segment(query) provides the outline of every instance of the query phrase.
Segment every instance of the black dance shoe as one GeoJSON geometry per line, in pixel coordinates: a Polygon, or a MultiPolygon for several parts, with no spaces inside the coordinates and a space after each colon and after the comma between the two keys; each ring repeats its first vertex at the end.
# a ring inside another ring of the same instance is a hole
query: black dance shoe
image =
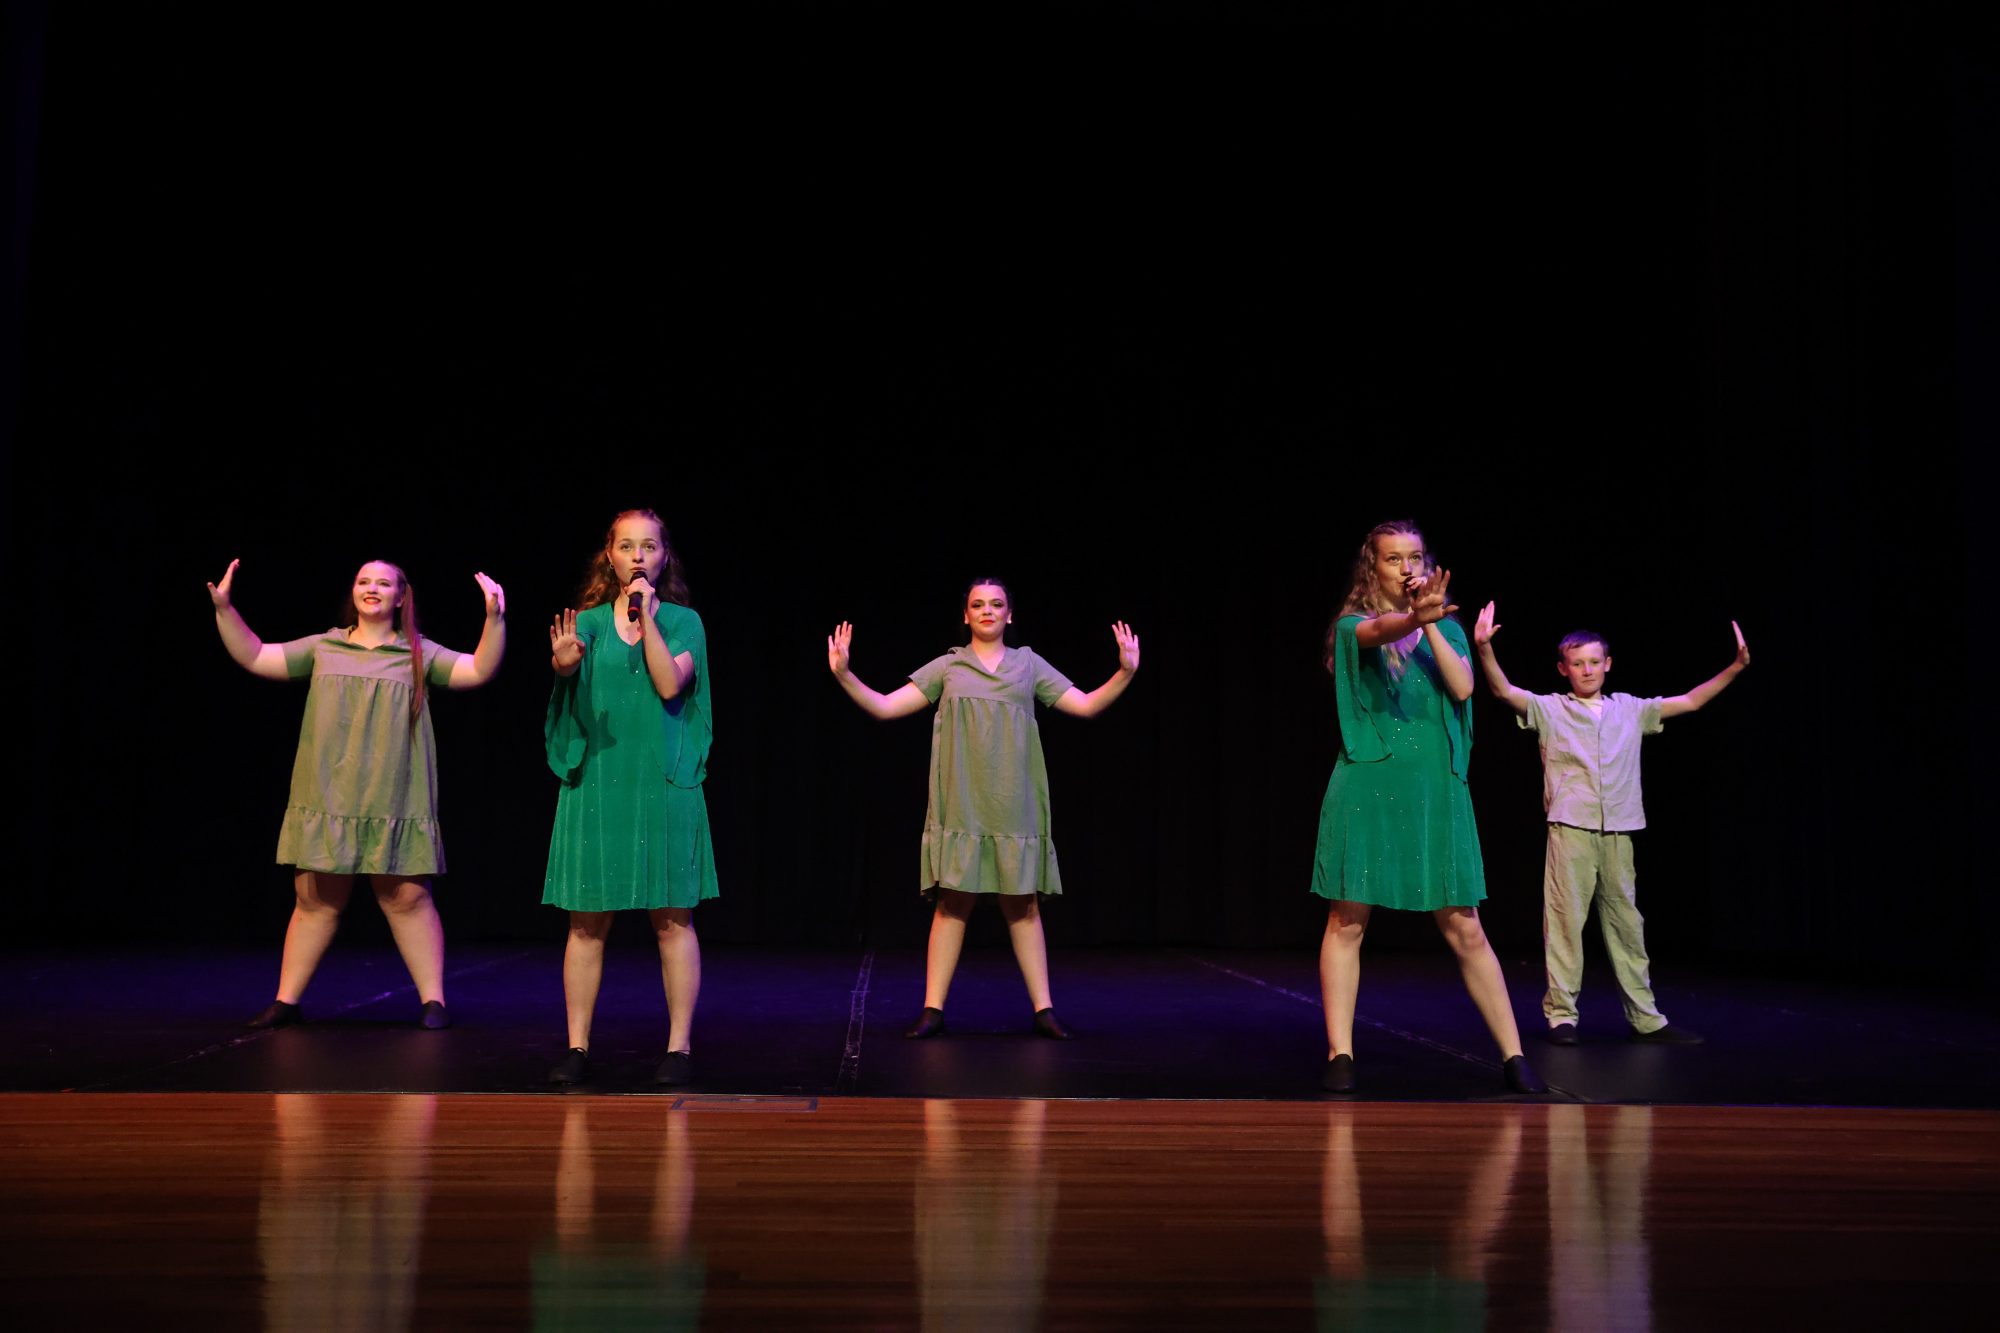
{"type": "Polygon", "coordinates": [[[246,1029],[259,1030],[280,1028],[303,1023],[303,1016],[299,1005],[281,1001],[273,1001],[267,1008],[245,1023],[246,1029]]]}
{"type": "Polygon", "coordinates": [[[1043,1008],[1034,1014],[1034,1030],[1037,1035],[1054,1040],[1071,1040],[1073,1034],[1063,1026],[1057,1018],[1052,1008],[1043,1008]]]}
{"type": "Polygon", "coordinates": [[[1547,1030],[1546,1039],[1551,1045],[1574,1046],[1578,1044],[1578,1033],[1576,1024],[1566,1022],[1554,1025],[1547,1030]]]}
{"type": "Polygon", "coordinates": [[[1638,1043],[1688,1046],[1704,1044],[1705,1038],[1687,1028],[1669,1024],[1650,1032],[1642,1033],[1635,1030],[1629,1039],[1638,1043]]]}
{"type": "Polygon", "coordinates": [[[589,1062],[586,1048],[570,1048],[559,1063],[548,1072],[547,1081],[552,1084],[571,1085],[585,1081],[589,1074],[589,1062]]]}
{"type": "Polygon", "coordinates": [[[452,1022],[445,1005],[438,1001],[430,1001],[423,1004],[419,1021],[422,1028],[429,1030],[441,1030],[451,1028],[452,1022]]]}
{"type": "Polygon", "coordinates": [[[669,1051],[655,1071],[654,1084],[666,1086],[676,1086],[688,1084],[692,1078],[691,1051],[669,1051]]]}
{"type": "Polygon", "coordinates": [[[1322,1085],[1325,1091],[1339,1093],[1355,1092],[1356,1084],[1353,1057],[1347,1053],[1336,1056],[1327,1062],[1322,1077],[1322,1085]]]}
{"type": "Polygon", "coordinates": [[[942,1034],[945,1030],[944,1014],[941,1009],[925,1007],[919,1017],[903,1034],[906,1039],[925,1039],[942,1034]]]}
{"type": "Polygon", "coordinates": [[[1539,1094],[1548,1092],[1548,1087],[1538,1076],[1526,1060],[1524,1054],[1507,1057],[1503,1067],[1503,1075],[1506,1087],[1516,1093],[1539,1094]]]}

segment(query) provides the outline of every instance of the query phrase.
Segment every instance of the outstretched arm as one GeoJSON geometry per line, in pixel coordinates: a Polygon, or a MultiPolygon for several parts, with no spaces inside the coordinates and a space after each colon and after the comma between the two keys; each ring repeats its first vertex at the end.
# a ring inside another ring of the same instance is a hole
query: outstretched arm
{"type": "Polygon", "coordinates": [[[1492,693],[1518,714],[1526,714],[1530,701],[1530,693],[1513,686],[1498,663],[1491,641],[1500,627],[1495,621],[1495,604],[1489,601],[1478,616],[1474,632],[1474,640],[1482,671],[1492,693]]]}
{"type": "Polygon", "coordinates": [[[1684,694],[1662,700],[1661,716],[1663,720],[1700,709],[1724,689],[1746,668],[1750,661],[1750,653],[1739,626],[1732,620],[1731,625],[1737,641],[1737,653],[1734,661],[1719,674],[1684,694]]]}
{"type": "Polygon", "coordinates": [[[219,582],[212,582],[207,585],[215,613],[217,628],[225,648],[233,660],[253,674],[263,678],[282,681],[289,679],[282,646],[264,644],[249,628],[232,604],[233,577],[241,561],[233,559],[219,582]]]}
{"type": "MultiPolygon", "coordinates": [[[[1443,634],[1439,626],[1446,615],[1459,609],[1447,599],[1451,574],[1448,570],[1410,582],[1410,618],[1421,626],[1448,692],[1456,702],[1463,703],[1471,697],[1475,686],[1470,663],[1443,634]]],[[[1359,629],[1366,629],[1370,622],[1365,622],[1359,629]]],[[[1365,647],[1369,646],[1365,637],[1361,639],[1365,647]]]]}
{"type": "Polygon", "coordinates": [[[849,665],[852,634],[852,624],[843,621],[827,639],[829,667],[837,682],[852,700],[871,716],[881,720],[889,720],[914,714],[929,706],[930,701],[914,683],[907,683],[885,696],[862,683],[852,672],[849,665]]]}
{"type": "Polygon", "coordinates": [[[447,688],[458,690],[475,688],[487,682],[497,673],[505,649],[505,597],[503,588],[483,573],[476,573],[475,578],[483,592],[486,613],[481,638],[473,654],[468,657],[460,657],[453,665],[447,688]]]}
{"type": "Polygon", "coordinates": [[[1140,658],[1140,643],[1137,635],[1123,621],[1114,623],[1112,630],[1118,648],[1120,664],[1118,669],[1103,685],[1088,693],[1072,687],[1057,699],[1053,706],[1059,711],[1071,716],[1089,718],[1103,711],[1123,693],[1138,669],[1140,658]]]}

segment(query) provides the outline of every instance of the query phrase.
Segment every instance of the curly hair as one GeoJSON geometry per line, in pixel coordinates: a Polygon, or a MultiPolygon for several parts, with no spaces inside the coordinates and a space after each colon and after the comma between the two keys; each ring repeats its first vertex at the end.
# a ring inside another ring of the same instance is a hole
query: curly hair
{"type": "MultiPolygon", "coordinates": [[[[1341,607],[1327,631],[1324,648],[1324,666],[1330,675],[1336,668],[1336,628],[1340,619],[1357,614],[1370,619],[1394,609],[1384,602],[1375,568],[1378,539],[1392,535],[1412,536],[1425,545],[1423,574],[1432,575],[1437,568],[1422,532],[1412,520],[1398,519],[1379,523],[1367,533],[1355,559],[1349,586],[1341,607]]],[[[1381,646],[1383,671],[1392,679],[1400,676],[1405,666],[1404,652],[1391,643],[1381,646]]]]}
{"type": "Polygon", "coordinates": [[[661,577],[653,582],[660,599],[684,606],[690,605],[690,595],[681,565],[670,543],[665,525],[657,513],[648,508],[627,509],[616,515],[607,529],[604,541],[592,561],[578,595],[578,609],[586,609],[616,600],[623,590],[612,565],[609,554],[618,524],[629,519],[641,519],[651,522],[659,533],[665,561],[661,577]]]}

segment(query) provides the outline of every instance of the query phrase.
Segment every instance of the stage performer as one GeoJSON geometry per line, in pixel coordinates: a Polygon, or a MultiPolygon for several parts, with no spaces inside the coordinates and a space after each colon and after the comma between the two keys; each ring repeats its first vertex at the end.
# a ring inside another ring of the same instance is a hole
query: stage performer
{"type": "Polygon", "coordinates": [[[1733,661],[1718,675],[1679,696],[1642,698],[1603,689],[1613,661],[1603,636],[1587,629],[1569,633],[1559,643],[1556,670],[1569,685],[1568,694],[1535,694],[1512,685],[1498,662],[1491,640],[1499,629],[1494,602],[1488,602],[1477,619],[1473,637],[1489,689],[1516,713],[1517,725],[1537,734],[1541,753],[1547,830],[1543,919],[1547,984],[1543,1007],[1551,1044],[1576,1045],[1584,926],[1594,899],[1606,948],[1621,994],[1632,1041],[1693,1046],[1704,1039],[1691,1029],[1669,1023],[1655,1002],[1636,891],[1631,833],[1646,827],[1641,791],[1640,752],[1644,738],[1661,732],[1665,720],[1698,710],[1729,685],[1751,661],[1741,628],[1732,621],[1737,650],[1733,661]]]}
{"type": "Polygon", "coordinates": [[[691,1027],[700,987],[702,961],[692,916],[698,903],[719,895],[703,786],[712,738],[711,688],[704,625],[690,605],[684,573],[659,516],[648,508],[618,513],[578,595],[582,608],[562,611],[550,629],[551,664],[556,674],[545,721],[546,761],[560,781],[542,900],[570,914],[563,970],[569,1047],[548,1080],[568,1085],[588,1078],[590,1033],[602,976],[605,944],[615,911],[647,910],[659,951],[668,1017],[667,1050],[655,1073],[655,1083],[681,1086],[692,1079],[691,1027]]]}
{"type": "Polygon", "coordinates": [[[422,1027],[439,1030],[451,1026],[445,1002],[442,925],[430,892],[429,877],[446,869],[438,818],[435,744],[428,704],[428,686],[471,690],[489,681],[499,669],[505,646],[505,591],[482,572],[474,575],[485,602],[485,623],[475,652],[463,655],[420,636],[414,589],[401,567],[370,560],[355,575],[340,626],[282,644],[265,644],[251,631],[233,605],[233,582],[241,561],[232,560],[219,582],[208,584],[218,631],[229,656],[254,675],[273,680],[311,678],[277,854],[278,863],[294,867],[295,906],[286,935],[276,999],[247,1025],[258,1030],[301,1022],[300,1000],[339,924],[357,875],[367,875],[419,995],[422,1027]]]}
{"type": "Polygon", "coordinates": [[[1034,1012],[1033,1030],[1041,1036],[1066,1041],[1071,1035],[1054,1014],[1039,903],[1062,892],[1052,832],[1048,783],[1034,709],[1036,701],[1078,718],[1094,717],[1122,695],[1140,665],[1140,639],[1122,620],[1112,626],[1120,666],[1104,684],[1087,694],[1027,646],[1010,646],[1003,640],[1013,607],[1004,582],[982,577],[966,589],[962,611],[971,639],[912,672],[907,682],[885,696],[868,687],[850,671],[851,624],[842,622],[827,639],[829,667],[840,686],[864,711],[879,719],[901,718],[934,705],[928,803],[920,852],[919,889],[935,902],[927,952],[926,989],[922,1012],[904,1034],[907,1038],[929,1038],[945,1031],[944,1008],[971,912],[981,895],[998,898],[1034,1012]]]}
{"type": "Polygon", "coordinates": [[[1342,741],[1320,813],[1312,891],[1330,901],[1319,961],[1330,1055],[1321,1082],[1331,1092],[1355,1090],[1353,1028],[1362,941],[1373,906],[1430,911],[1458,960],[1463,982],[1502,1054],[1504,1085],[1517,1092],[1546,1091],[1525,1058],[1502,972],[1475,907],[1485,896],[1483,867],[1467,780],[1472,738],[1471,697],[1474,685],[1465,636],[1448,601],[1450,573],[1436,567],[1415,524],[1391,520],[1371,529],[1358,552],[1345,601],[1326,638],[1324,665],[1333,678],[1342,741]]]}

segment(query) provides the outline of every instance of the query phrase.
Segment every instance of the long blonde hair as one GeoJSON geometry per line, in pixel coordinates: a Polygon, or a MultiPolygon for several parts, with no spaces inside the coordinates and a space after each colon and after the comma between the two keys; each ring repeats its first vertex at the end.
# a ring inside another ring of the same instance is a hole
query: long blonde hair
{"type": "MultiPolygon", "coordinates": [[[[426,704],[426,683],[423,645],[418,626],[415,590],[406,573],[400,566],[385,560],[372,560],[364,562],[385,565],[396,572],[402,596],[394,618],[395,629],[408,646],[412,669],[412,690],[409,722],[414,729],[426,704]]],[[[359,612],[354,602],[353,589],[351,585],[340,622],[343,627],[352,628],[359,624],[359,612]]]]}
{"type": "MultiPolygon", "coordinates": [[[[1372,618],[1394,609],[1384,602],[1375,566],[1378,539],[1391,535],[1412,536],[1423,544],[1424,574],[1428,576],[1436,572],[1437,567],[1423,533],[1412,520],[1399,519],[1382,522],[1367,533],[1356,557],[1348,590],[1339,611],[1327,631],[1323,661],[1329,675],[1336,670],[1336,629],[1339,619],[1356,614],[1372,618]]],[[[1405,654],[1393,643],[1384,643],[1380,649],[1383,670],[1392,680],[1401,676],[1405,666],[1405,654]]]]}

